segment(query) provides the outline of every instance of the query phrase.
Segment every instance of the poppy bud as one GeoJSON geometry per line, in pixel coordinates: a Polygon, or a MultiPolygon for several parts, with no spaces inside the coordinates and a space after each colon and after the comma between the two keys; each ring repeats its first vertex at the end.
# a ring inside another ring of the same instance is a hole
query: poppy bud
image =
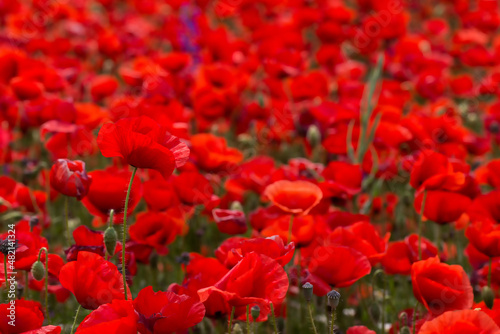
{"type": "Polygon", "coordinates": [[[485,286],[482,290],[481,294],[482,296],[483,301],[484,301],[486,306],[490,309],[494,308],[493,307],[494,301],[494,295],[493,291],[489,286],[485,286]]]}
{"type": "Polygon", "coordinates": [[[238,201],[233,201],[230,206],[230,210],[237,211],[243,211],[243,207],[241,203],[238,201]]]}
{"type": "Polygon", "coordinates": [[[407,326],[405,326],[401,328],[399,333],[402,334],[411,334],[410,328],[407,326]]]}
{"type": "Polygon", "coordinates": [[[45,268],[43,264],[40,260],[38,260],[32,265],[31,272],[35,280],[40,281],[44,279],[45,273],[45,268]]]}
{"type": "Polygon", "coordinates": [[[312,125],[308,128],[306,136],[307,140],[312,147],[315,147],[319,145],[321,141],[321,134],[317,126],[316,125],[312,125]]]}
{"type": "Polygon", "coordinates": [[[313,294],[313,286],[311,283],[307,282],[306,283],[302,285],[303,291],[304,296],[306,301],[309,302],[311,301],[313,294]]]}
{"type": "Polygon", "coordinates": [[[408,322],[408,316],[406,312],[402,312],[399,316],[399,320],[400,320],[402,324],[407,324],[408,322]]]}
{"type": "Polygon", "coordinates": [[[233,327],[232,334],[243,334],[243,331],[241,327],[237,322],[233,327]]]}
{"type": "Polygon", "coordinates": [[[382,289],[386,288],[385,287],[384,271],[380,269],[379,269],[374,273],[372,281],[375,287],[382,289]]]}
{"type": "Polygon", "coordinates": [[[254,320],[254,321],[259,317],[260,313],[260,307],[257,305],[256,305],[251,308],[251,315],[254,320]]]}
{"type": "Polygon", "coordinates": [[[111,226],[109,226],[106,230],[104,234],[104,243],[106,250],[107,253],[111,256],[113,256],[116,248],[116,245],[118,238],[116,230],[111,226]]]}
{"type": "Polygon", "coordinates": [[[328,304],[330,307],[335,308],[338,306],[339,302],[341,296],[339,292],[335,290],[331,290],[331,291],[327,293],[328,303],[328,304]]]}

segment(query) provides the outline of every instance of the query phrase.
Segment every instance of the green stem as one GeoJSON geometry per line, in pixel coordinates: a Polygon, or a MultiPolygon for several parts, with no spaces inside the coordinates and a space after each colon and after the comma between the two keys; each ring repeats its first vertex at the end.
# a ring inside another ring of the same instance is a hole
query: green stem
{"type": "Polygon", "coordinates": [[[313,332],[314,334],[318,334],[317,331],[314,320],[311,304],[310,302],[307,303],[308,307],[309,315],[311,321],[313,332]]]}
{"type": "Polygon", "coordinates": [[[294,217],[293,213],[290,217],[289,227],[288,236],[288,242],[289,244],[292,240],[292,235],[293,223],[294,217]]]}
{"type": "Polygon", "coordinates": [[[330,330],[330,334],[334,334],[334,328],[335,318],[335,314],[336,308],[332,307],[331,314],[330,330]]]}
{"type": "Polygon", "coordinates": [[[413,328],[412,333],[415,334],[416,334],[416,329],[417,315],[419,303],[418,300],[414,308],[413,313],[413,317],[412,326],[413,328]]]}
{"type": "Polygon", "coordinates": [[[66,229],[67,241],[67,245],[70,246],[71,244],[71,235],[69,223],[69,197],[67,196],[65,196],[65,205],[64,203],[65,211],[65,219],[66,229]]]}
{"type": "Polygon", "coordinates": [[[78,316],[81,308],[81,305],[79,305],[76,312],[70,334],[73,334],[74,332],[77,321],[78,316]]]}
{"type": "Polygon", "coordinates": [[[127,293],[126,270],[125,253],[125,249],[127,234],[127,215],[129,199],[132,186],[135,175],[137,171],[137,167],[134,167],[130,180],[125,200],[124,212],[123,223],[122,248],[122,271],[124,291],[124,296],[126,301],[128,298],[127,293]]]}
{"type": "Polygon", "coordinates": [[[231,310],[231,312],[228,324],[228,334],[231,334],[232,332],[232,324],[235,311],[235,307],[233,306],[231,310]]]}
{"type": "Polygon", "coordinates": [[[270,302],[271,313],[271,317],[273,325],[274,330],[274,334],[278,334],[278,330],[277,325],[275,313],[273,304],[274,303],[270,302]]]}
{"type": "Polygon", "coordinates": [[[492,271],[492,257],[489,258],[489,262],[488,279],[488,287],[492,288],[491,287],[492,271]]]}
{"type": "Polygon", "coordinates": [[[48,293],[49,295],[48,288],[48,256],[48,252],[47,248],[43,247],[39,249],[38,257],[38,261],[40,261],[41,256],[42,252],[45,252],[45,258],[46,256],[45,263],[45,291],[44,296],[45,310],[48,323],[50,324],[50,319],[48,303],[48,293]]]}
{"type": "Polygon", "coordinates": [[[418,238],[419,236],[418,242],[418,246],[419,260],[422,260],[422,251],[421,247],[422,233],[422,220],[425,207],[426,199],[427,195],[427,191],[425,189],[424,191],[423,199],[422,201],[421,208],[418,221],[418,238]]]}
{"type": "Polygon", "coordinates": [[[246,307],[246,322],[247,330],[247,334],[250,334],[251,333],[250,324],[250,314],[249,303],[246,307]]]}

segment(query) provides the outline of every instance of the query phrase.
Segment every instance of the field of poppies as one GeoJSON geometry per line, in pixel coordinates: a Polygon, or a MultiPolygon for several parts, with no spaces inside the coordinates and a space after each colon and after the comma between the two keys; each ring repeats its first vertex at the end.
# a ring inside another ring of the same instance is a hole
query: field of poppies
{"type": "Polygon", "coordinates": [[[0,0],[0,334],[217,334],[321,334],[500,334],[500,2],[495,0],[63,0],[0,0]]]}

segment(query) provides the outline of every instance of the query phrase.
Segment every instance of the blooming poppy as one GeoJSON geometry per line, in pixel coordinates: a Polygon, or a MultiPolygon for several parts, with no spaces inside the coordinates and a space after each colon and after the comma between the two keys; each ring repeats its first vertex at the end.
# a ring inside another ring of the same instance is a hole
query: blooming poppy
{"type": "MultiPolygon", "coordinates": [[[[118,169],[113,166],[103,170],[97,170],[87,173],[92,177],[93,181],[89,188],[87,195],[83,198],[82,203],[95,217],[92,225],[99,226],[103,224],[107,221],[109,213],[112,208],[115,212],[115,218],[114,223],[118,225],[122,221],[127,188],[130,180],[131,172],[123,169],[118,169]]],[[[130,194],[127,214],[131,214],[141,198],[142,190],[142,186],[139,178],[135,178],[133,182],[130,194]]]]}
{"type": "Polygon", "coordinates": [[[225,139],[217,137],[211,134],[197,134],[191,137],[191,146],[192,154],[195,159],[198,166],[204,170],[211,172],[231,171],[243,160],[243,154],[236,149],[228,147],[225,139]]]}
{"type": "Polygon", "coordinates": [[[42,306],[39,302],[22,299],[17,300],[13,300],[13,304],[8,303],[6,304],[0,304],[0,332],[7,334],[12,334],[25,333],[32,334],[36,333],[53,334],[57,334],[61,333],[61,326],[43,326],[44,318],[42,306]],[[15,326],[9,323],[14,319],[15,326]],[[9,316],[13,314],[14,315],[13,319],[9,316]],[[12,313],[12,309],[14,309],[14,314],[12,313]]]}
{"type": "Polygon", "coordinates": [[[65,159],[58,159],[51,169],[50,176],[50,180],[51,186],[59,192],[67,196],[76,197],[79,201],[87,194],[92,180],[91,176],[87,175],[85,168],[85,163],[79,160],[73,161],[65,159]]]}
{"type": "Polygon", "coordinates": [[[131,240],[141,243],[151,248],[155,248],[159,255],[163,255],[167,254],[168,250],[166,246],[172,243],[178,235],[184,235],[187,231],[187,226],[185,223],[183,214],[178,208],[173,208],[163,212],[146,212],[137,215],[135,223],[130,226],[129,232],[131,240]]]}
{"type": "MultiPolygon", "coordinates": [[[[124,300],[124,290],[122,276],[114,264],[106,260],[98,254],[83,251],[78,253],[77,260],[66,264],[61,268],[59,276],[60,281],[63,286],[74,294],[81,306],[87,309],[94,310],[101,305],[108,303],[115,299],[124,300]]],[[[127,285],[128,298],[131,299],[131,294],[127,285]]]]}
{"type": "Polygon", "coordinates": [[[364,326],[355,326],[348,328],[346,334],[376,334],[376,332],[372,330],[371,330],[364,326]]]}
{"type": "Polygon", "coordinates": [[[258,321],[262,321],[266,320],[270,311],[269,301],[276,305],[282,303],[286,295],[289,283],[287,275],[282,266],[274,260],[266,256],[252,252],[248,254],[223,277],[212,286],[198,290],[199,298],[205,305],[208,315],[213,315],[219,312],[225,314],[229,314],[234,306],[236,319],[245,319],[246,315],[246,305],[252,306],[257,305],[260,307],[260,313],[258,321]]]}
{"type": "Polygon", "coordinates": [[[466,231],[466,235],[470,242],[474,247],[482,253],[490,257],[500,257],[500,226],[494,224],[491,220],[485,219],[474,222],[470,224],[466,231]]]}
{"type": "Polygon", "coordinates": [[[107,333],[110,334],[137,334],[137,323],[138,317],[131,301],[119,300],[114,300],[110,303],[101,305],[97,309],[93,311],[81,322],[76,331],[77,334],[107,333]]]}
{"type": "Polygon", "coordinates": [[[108,157],[120,157],[128,164],[138,168],[154,169],[161,173],[164,178],[168,178],[173,173],[174,169],[183,166],[189,157],[190,152],[188,147],[176,137],[172,136],[161,126],[153,120],[145,116],[134,118],[127,118],[120,120],[115,123],[107,123],[100,129],[97,142],[103,156],[108,157]]]}
{"type": "Polygon", "coordinates": [[[462,334],[473,333],[490,334],[499,333],[500,329],[491,318],[481,311],[469,310],[459,310],[455,311],[449,311],[431,320],[424,323],[418,333],[423,334],[462,334]]]}
{"type": "Polygon", "coordinates": [[[230,235],[243,234],[247,231],[248,227],[247,227],[245,215],[242,211],[235,210],[213,209],[212,214],[214,219],[220,232],[225,233],[230,235]]]}
{"type": "Polygon", "coordinates": [[[253,252],[265,255],[277,261],[280,265],[284,266],[291,261],[294,253],[295,247],[294,243],[284,244],[283,239],[277,236],[274,236],[266,238],[252,238],[234,237],[226,239],[215,251],[215,255],[219,261],[229,268],[233,267],[248,253],[253,252]]]}
{"type": "Polygon", "coordinates": [[[320,202],[323,196],[321,189],[316,185],[307,181],[294,181],[280,180],[269,185],[264,191],[263,196],[267,198],[275,205],[285,212],[296,214],[305,215],[320,202]]]}
{"type": "Polygon", "coordinates": [[[205,308],[203,304],[195,298],[185,295],[179,295],[170,291],[164,292],[162,291],[154,292],[152,287],[148,286],[141,290],[133,302],[135,310],[139,314],[138,329],[141,334],[167,334],[185,331],[202,321],[205,314],[205,308]]]}
{"type": "Polygon", "coordinates": [[[338,246],[322,246],[315,249],[309,263],[308,268],[311,273],[325,282],[338,288],[350,286],[358,280],[371,272],[371,266],[369,261],[366,256],[354,249],[348,247],[338,246]]]}
{"type": "Polygon", "coordinates": [[[473,291],[467,275],[462,267],[458,265],[448,265],[440,262],[438,258],[430,258],[426,260],[416,262],[412,265],[411,274],[414,295],[425,307],[428,311],[435,315],[439,315],[446,311],[467,309],[471,307],[473,302],[473,291]]]}

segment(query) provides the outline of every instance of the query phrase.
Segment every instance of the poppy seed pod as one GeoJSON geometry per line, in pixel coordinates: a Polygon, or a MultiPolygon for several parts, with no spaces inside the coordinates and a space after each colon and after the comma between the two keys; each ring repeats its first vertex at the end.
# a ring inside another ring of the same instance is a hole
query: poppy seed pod
{"type": "Polygon", "coordinates": [[[488,308],[491,309],[493,308],[494,302],[495,297],[493,291],[489,286],[484,286],[481,292],[481,294],[482,298],[488,308]]]}
{"type": "Polygon", "coordinates": [[[327,293],[328,303],[329,306],[336,309],[339,303],[340,299],[341,296],[339,292],[335,290],[331,290],[331,291],[327,293]]]}
{"type": "Polygon", "coordinates": [[[35,280],[40,281],[44,279],[45,273],[45,268],[43,264],[40,260],[38,260],[32,264],[31,272],[35,280]]]}
{"type": "Polygon", "coordinates": [[[110,256],[114,255],[118,238],[116,230],[111,226],[110,226],[105,230],[104,235],[104,243],[106,250],[107,254],[111,255],[110,256]]]}
{"type": "Polygon", "coordinates": [[[251,308],[251,315],[254,320],[255,321],[256,321],[260,314],[260,307],[257,305],[256,305],[251,308]]]}
{"type": "Polygon", "coordinates": [[[306,283],[302,285],[303,291],[304,296],[306,301],[309,302],[311,301],[313,294],[313,286],[311,283],[307,282],[306,283]]]}
{"type": "Polygon", "coordinates": [[[243,207],[241,203],[242,202],[237,201],[233,201],[230,206],[230,210],[237,211],[243,211],[243,207]]]}
{"type": "Polygon", "coordinates": [[[321,134],[317,126],[316,125],[312,125],[308,128],[306,136],[307,140],[312,147],[314,147],[318,146],[321,142],[321,134]]]}
{"type": "Polygon", "coordinates": [[[411,334],[411,331],[409,327],[407,326],[405,326],[400,329],[400,334],[411,334]]]}

